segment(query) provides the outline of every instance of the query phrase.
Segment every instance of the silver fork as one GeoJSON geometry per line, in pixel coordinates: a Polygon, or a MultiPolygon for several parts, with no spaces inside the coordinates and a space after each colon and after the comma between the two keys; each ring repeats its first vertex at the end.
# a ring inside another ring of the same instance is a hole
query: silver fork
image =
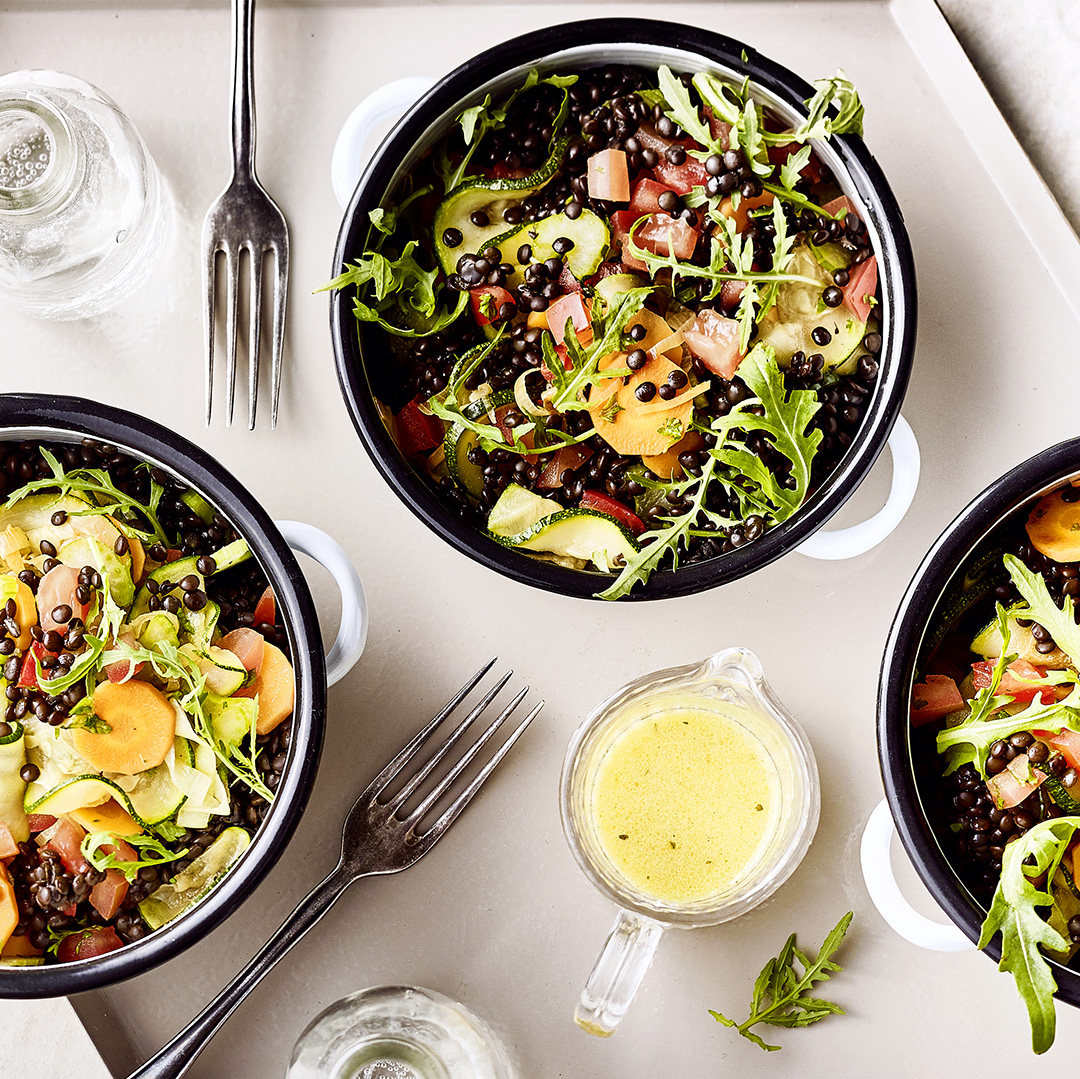
{"type": "Polygon", "coordinates": [[[224,255],[226,282],[226,424],[231,427],[236,370],[237,324],[241,251],[247,251],[250,262],[248,414],[249,429],[255,428],[259,367],[259,346],[262,304],[263,263],[268,254],[273,254],[277,281],[273,290],[272,385],[272,429],[277,422],[289,263],[288,227],[283,214],[255,177],[255,125],[252,58],[254,0],[233,0],[234,34],[233,71],[233,115],[232,130],[234,165],[232,180],[208,211],[203,225],[204,279],[206,298],[206,422],[208,426],[212,415],[214,363],[216,266],[218,253],[224,255]]]}
{"type": "Polygon", "coordinates": [[[377,775],[353,805],[344,825],[341,856],[335,869],[303,900],[261,950],[196,1018],[158,1053],[130,1075],[129,1079],[178,1079],[253,988],[322,917],[351,883],[363,876],[394,873],[412,866],[440,839],[544,705],[540,700],[428,828],[418,831],[420,825],[526,697],[528,686],[516,694],[462,753],[446,773],[425,787],[430,775],[464,737],[475,720],[486,711],[511,677],[510,671],[489,689],[425,762],[408,771],[406,767],[432,740],[437,730],[491,669],[494,658],[472,677],[441,710],[377,775]],[[420,802],[401,817],[405,804],[418,796],[420,802]],[[397,781],[403,784],[390,796],[387,792],[397,781]]]}

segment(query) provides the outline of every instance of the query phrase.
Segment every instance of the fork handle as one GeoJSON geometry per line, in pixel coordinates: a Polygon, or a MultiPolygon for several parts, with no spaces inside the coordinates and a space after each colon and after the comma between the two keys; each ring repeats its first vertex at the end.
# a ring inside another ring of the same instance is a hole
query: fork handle
{"type": "Polygon", "coordinates": [[[339,862],[338,866],[304,898],[259,952],[207,1006],[179,1033],[157,1053],[130,1075],[128,1079],[177,1079],[185,1073],[205,1046],[256,985],[323,916],[359,874],[339,862]]]}
{"type": "Polygon", "coordinates": [[[253,34],[254,0],[233,0],[232,4],[234,28],[233,57],[233,118],[232,131],[235,174],[250,177],[254,175],[255,141],[255,126],[253,74],[253,34]]]}

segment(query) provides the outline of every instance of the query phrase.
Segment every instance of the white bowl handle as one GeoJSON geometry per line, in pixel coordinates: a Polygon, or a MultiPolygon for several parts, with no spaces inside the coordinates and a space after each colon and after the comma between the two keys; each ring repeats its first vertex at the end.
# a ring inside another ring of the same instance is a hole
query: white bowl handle
{"type": "Polygon", "coordinates": [[[884,798],[871,813],[864,830],[861,843],[861,864],[864,881],[872,901],[881,916],[894,931],[912,944],[925,949],[944,952],[974,950],[975,944],[954,924],[942,924],[926,917],[914,910],[903,896],[897,884],[891,864],[890,847],[895,831],[887,802],[884,798]]]}
{"type": "Polygon", "coordinates": [[[330,687],[347,674],[360,658],[366,641],[368,618],[365,595],[359,576],[349,557],[339,543],[323,531],[309,524],[295,521],[279,521],[275,524],[290,547],[309,556],[322,565],[333,576],[341,595],[341,616],[337,637],[326,659],[327,682],[330,687]]]}
{"type": "Polygon", "coordinates": [[[918,444],[911,427],[902,416],[898,416],[888,442],[892,460],[892,481],[889,495],[882,509],[869,519],[853,526],[831,531],[820,530],[795,549],[801,554],[820,559],[833,560],[850,558],[867,552],[890,535],[904,517],[912,502],[918,485],[920,473],[920,454],[918,444]]]}
{"type": "Polygon", "coordinates": [[[336,141],[331,160],[331,181],[336,198],[343,209],[348,205],[362,170],[366,145],[372,130],[380,123],[392,116],[399,115],[414,103],[436,83],[437,79],[427,76],[409,76],[392,81],[375,90],[359,103],[347,119],[336,141]]]}

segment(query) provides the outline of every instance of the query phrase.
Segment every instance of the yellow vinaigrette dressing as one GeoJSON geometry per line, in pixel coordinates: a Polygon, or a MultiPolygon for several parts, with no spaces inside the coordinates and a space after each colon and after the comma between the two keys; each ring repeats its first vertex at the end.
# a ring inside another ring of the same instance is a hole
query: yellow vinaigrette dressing
{"type": "Polygon", "coordinates": [[[724,712],[693,708],[676,708],[644,718],[623,732],[608,749],[597,770],[593,792],[593,808],[599,841],[619,874],[635,888],[667,904],[683,904],[703,900],[732,889],[754,865],[776,829],[777,771],[757,739],[739,722],[740,706],[724,703],[724,712]]]}

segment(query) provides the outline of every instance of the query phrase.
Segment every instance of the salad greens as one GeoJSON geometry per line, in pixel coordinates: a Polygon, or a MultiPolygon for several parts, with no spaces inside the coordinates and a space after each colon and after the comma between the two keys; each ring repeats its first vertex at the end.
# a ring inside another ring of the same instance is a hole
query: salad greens
{"type": "Polygon", "coordinates": [[[990,909],[983,924],[977,947],[983,950],[997,933],[1001,934],[1001,957],[999,969],[1013,974],[1018,990],[1027,1007],[1031,1027],[1033,1052],[1042,1054],[1054,1041],[1056,1022],[1053,997],[1057,987],[1053,974],[1039,947],[1058,952],[1068,951],[1069,943],[1038,911],[1054,904],[1049,890],[1040,890],[1034,882],[1037,877],[1052,880],[1069,844],[1080,827],[1080,817],[1073,816],[1044,820],[1007,845],[1003,856],[1001,875],[990,909]]]}
{"type": "Polygon", "coordinates": [[[91,832],[83,838],[80,849],[82,853],[93,867],[103,872],[113,868],[122,873],[129,882],[134,882],[141,868],[165,864],[181,859],[189,853],[188,847],[176,853],[164,847],[154,835],[131,835],[123,838],[126,844],[137,849],[138,861],[127,861],[122,859],[115,849],[106,853],[102,848],[106,846],[116,847],[116,836],[109,832],[91,832]]]}
{"type": "Polygon", "coordinates": [[[711,1009],[710,1014],[722,1025],[736,1029],[738,1033],[767,1051],[778,1051],[782,1046],[769,1044],[750,1028],[760,1023],[773,1026],[793,1028],[810,1025],[834,1014],[845,1014],[844,1009],[834,1003],[811,995],[816,984],[827,980],[843,969],[832,960],[842,942],[853,917],[853,912],[848,912],[828,934],[816,958],[812,960],[796,946],[796,934],[791,934],[777,957],[770,959],[760,973],[755,983],[748,1017],[741,1024],[711,1009]]]}

